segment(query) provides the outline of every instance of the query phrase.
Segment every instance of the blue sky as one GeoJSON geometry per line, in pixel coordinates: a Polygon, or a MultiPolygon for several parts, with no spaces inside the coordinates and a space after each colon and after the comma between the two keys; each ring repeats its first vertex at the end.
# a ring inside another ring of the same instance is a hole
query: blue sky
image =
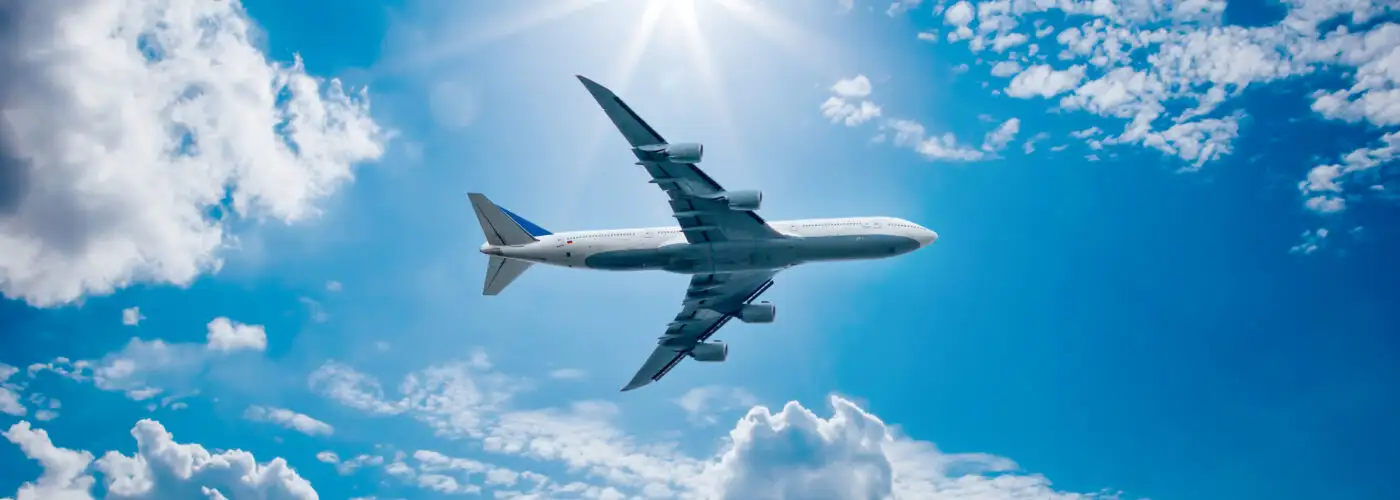
{"type": "Polygon", "coordinates": [[[193,498],[208,488],[230,498],[1082,498],[1381,498],[1396,488],[1398,340],[1394,157],[1399,156],[1400,15],[1379,1],[1269,1],[597,0],[208,2],[137,0],[116,7],[53,2],[0,8],[0,32],[15,50],[0,59],[0,131],[0,431],[0,498],[193,498]],[[534,268],[498,297],[479,296],[486,258],[465,192],[478,191],[551,231],[653,225],[670,221],[665,204],[573,74],[609,85],[671,140],[706,143],[705,170],[725,185],[764,190],[766,219],[882,215],[908,218],[940,233],[938,244],[898,259],[807,266],[781,273],[766,297],[783,309],[776,324],[726,326],[732,356],[723,366],[684,365],[647,389],[619,394],[678,305],[685,276],[534,268]]]}

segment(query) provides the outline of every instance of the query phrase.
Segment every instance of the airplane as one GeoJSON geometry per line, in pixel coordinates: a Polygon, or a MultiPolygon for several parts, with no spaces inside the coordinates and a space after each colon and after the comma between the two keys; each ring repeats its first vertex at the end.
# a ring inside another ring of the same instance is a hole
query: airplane
{"type": "Polygon", "coordinates": [[[703,158],[703,144],[668,142],[610,90],[584,76],[577,77],[632,147],[632,152],[655,184],[667,195],[677,226],[566,232],[553,233],[496,204],[480,193],[469,193],[469,199],[487,240],[479,250],[490,257],[482,295],[497,295],[535,263],[572,268],[619,271],[659,270],[691,276],[678,315],[668,324],[648,359],[622,391],[630,391],[659,380],[687,357],[700,362],[724,362],[728,357],[728,344],[708,339],[733,318],[746,323],[769,323],[775,320],[776,307],[767,301],[755,302],[772,284],[774,275],[787,268],[811,262],[885,258],[906,254],[934,243],[939,234],[915,223],[895,217],[869,217],[767,221],[756,213],[762,202],[761,190],[726,190],[696,165],[703,158]]]}

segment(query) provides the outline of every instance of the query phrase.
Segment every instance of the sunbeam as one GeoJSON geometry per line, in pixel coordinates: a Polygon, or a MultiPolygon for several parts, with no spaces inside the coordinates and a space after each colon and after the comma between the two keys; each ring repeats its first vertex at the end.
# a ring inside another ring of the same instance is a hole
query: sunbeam
{"type": "Polygon", "coordinates": [[[546,3],[546,6],[519,13],[506,19],[494,20],[472,28],[459,30],[460,36],[456,38],[445,40],[429,49],[424,50],[380,69],[381,72],[395,72],[420,68],[452,57],[470,53],[496,41],[518,35],[528,30],[550,22],[571,16],[583,10],[613,0],[554,0],[546,3]]]}
{"type": "Polygon", "coordinates": [[[832,61],[848,60],[839,55],[840,47],[804,30],[800,27],[786,21],[766,9],[747,0],[710,0],[759,35],[769,39],[779,45],[791,55],[811,69],[825,71],[832,61]]]}
{"type": "MultiPolygon", "coordinates": [[[[654,35],[660,18],[667,12],[670,2],[652,1],[645,8],[624,50],[613,78],[609,79],[617,92],[624,95],[635,75],[636,70],[654,35]]],[[[605,136],[617,134],[611,127],[590,127],[586,134],[582,158],[589,160],[583,165],[594,165],[592,161],[602,144],[605,136]]],[[[591,167],[570,170],[573,174],[572,185],[577,185],[595,172],[591,167]]],[[[574,195],[563,201],[567,206],[573,207],[578,201],[574,195]]]]}
{"type": "Polygon", "coordinates": [[[711,107],[719,121],[728,141],[738,157],[743,157],[743,145],[740,141],[740,134],[735,133],[736,128],[724,90],[699,22],[694,10],[693,2],[687,1],[675,6],[676,9],[691,9],[687,12],[682,12],[678,17],[682,30],[682,35],[690,57],[695,64],[701,78],[701,82],[711,102],[711,107]]]}

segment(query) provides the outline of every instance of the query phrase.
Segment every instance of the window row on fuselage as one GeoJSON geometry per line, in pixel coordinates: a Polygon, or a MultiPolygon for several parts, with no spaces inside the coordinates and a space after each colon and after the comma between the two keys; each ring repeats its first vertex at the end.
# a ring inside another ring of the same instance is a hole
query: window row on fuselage
{"type": "MultiPolygon", "coordinates": [[[[561,235],[568,239],[575,240],[594,238],[610,238],[639,236],[647,233],[644,231],[619,231],[615,232],[581,233],[561,235]]],[[[859,226],[868,224],[872,221],[856,219],[857,220],[839,220],[819,222],[804,222],[795,225],[800,228],[859,226]]],[[[919,227],[911,224],[900,222],[883,222],[886,226],[916,229],[919,227]]],[[[676,229],[653,230],[650,234],[657,235],[667,235],[678,234],[683,231],[676,229]]]]}

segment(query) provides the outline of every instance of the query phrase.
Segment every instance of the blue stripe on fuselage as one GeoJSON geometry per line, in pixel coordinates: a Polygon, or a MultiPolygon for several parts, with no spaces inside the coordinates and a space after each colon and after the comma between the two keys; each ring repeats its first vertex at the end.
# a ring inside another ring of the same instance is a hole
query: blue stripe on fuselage
{"type": "Polygon", "coordinates": [[[552,235],[553,233],[500,206],[497,206],[532,236],[536,237],[552,235]]]}

